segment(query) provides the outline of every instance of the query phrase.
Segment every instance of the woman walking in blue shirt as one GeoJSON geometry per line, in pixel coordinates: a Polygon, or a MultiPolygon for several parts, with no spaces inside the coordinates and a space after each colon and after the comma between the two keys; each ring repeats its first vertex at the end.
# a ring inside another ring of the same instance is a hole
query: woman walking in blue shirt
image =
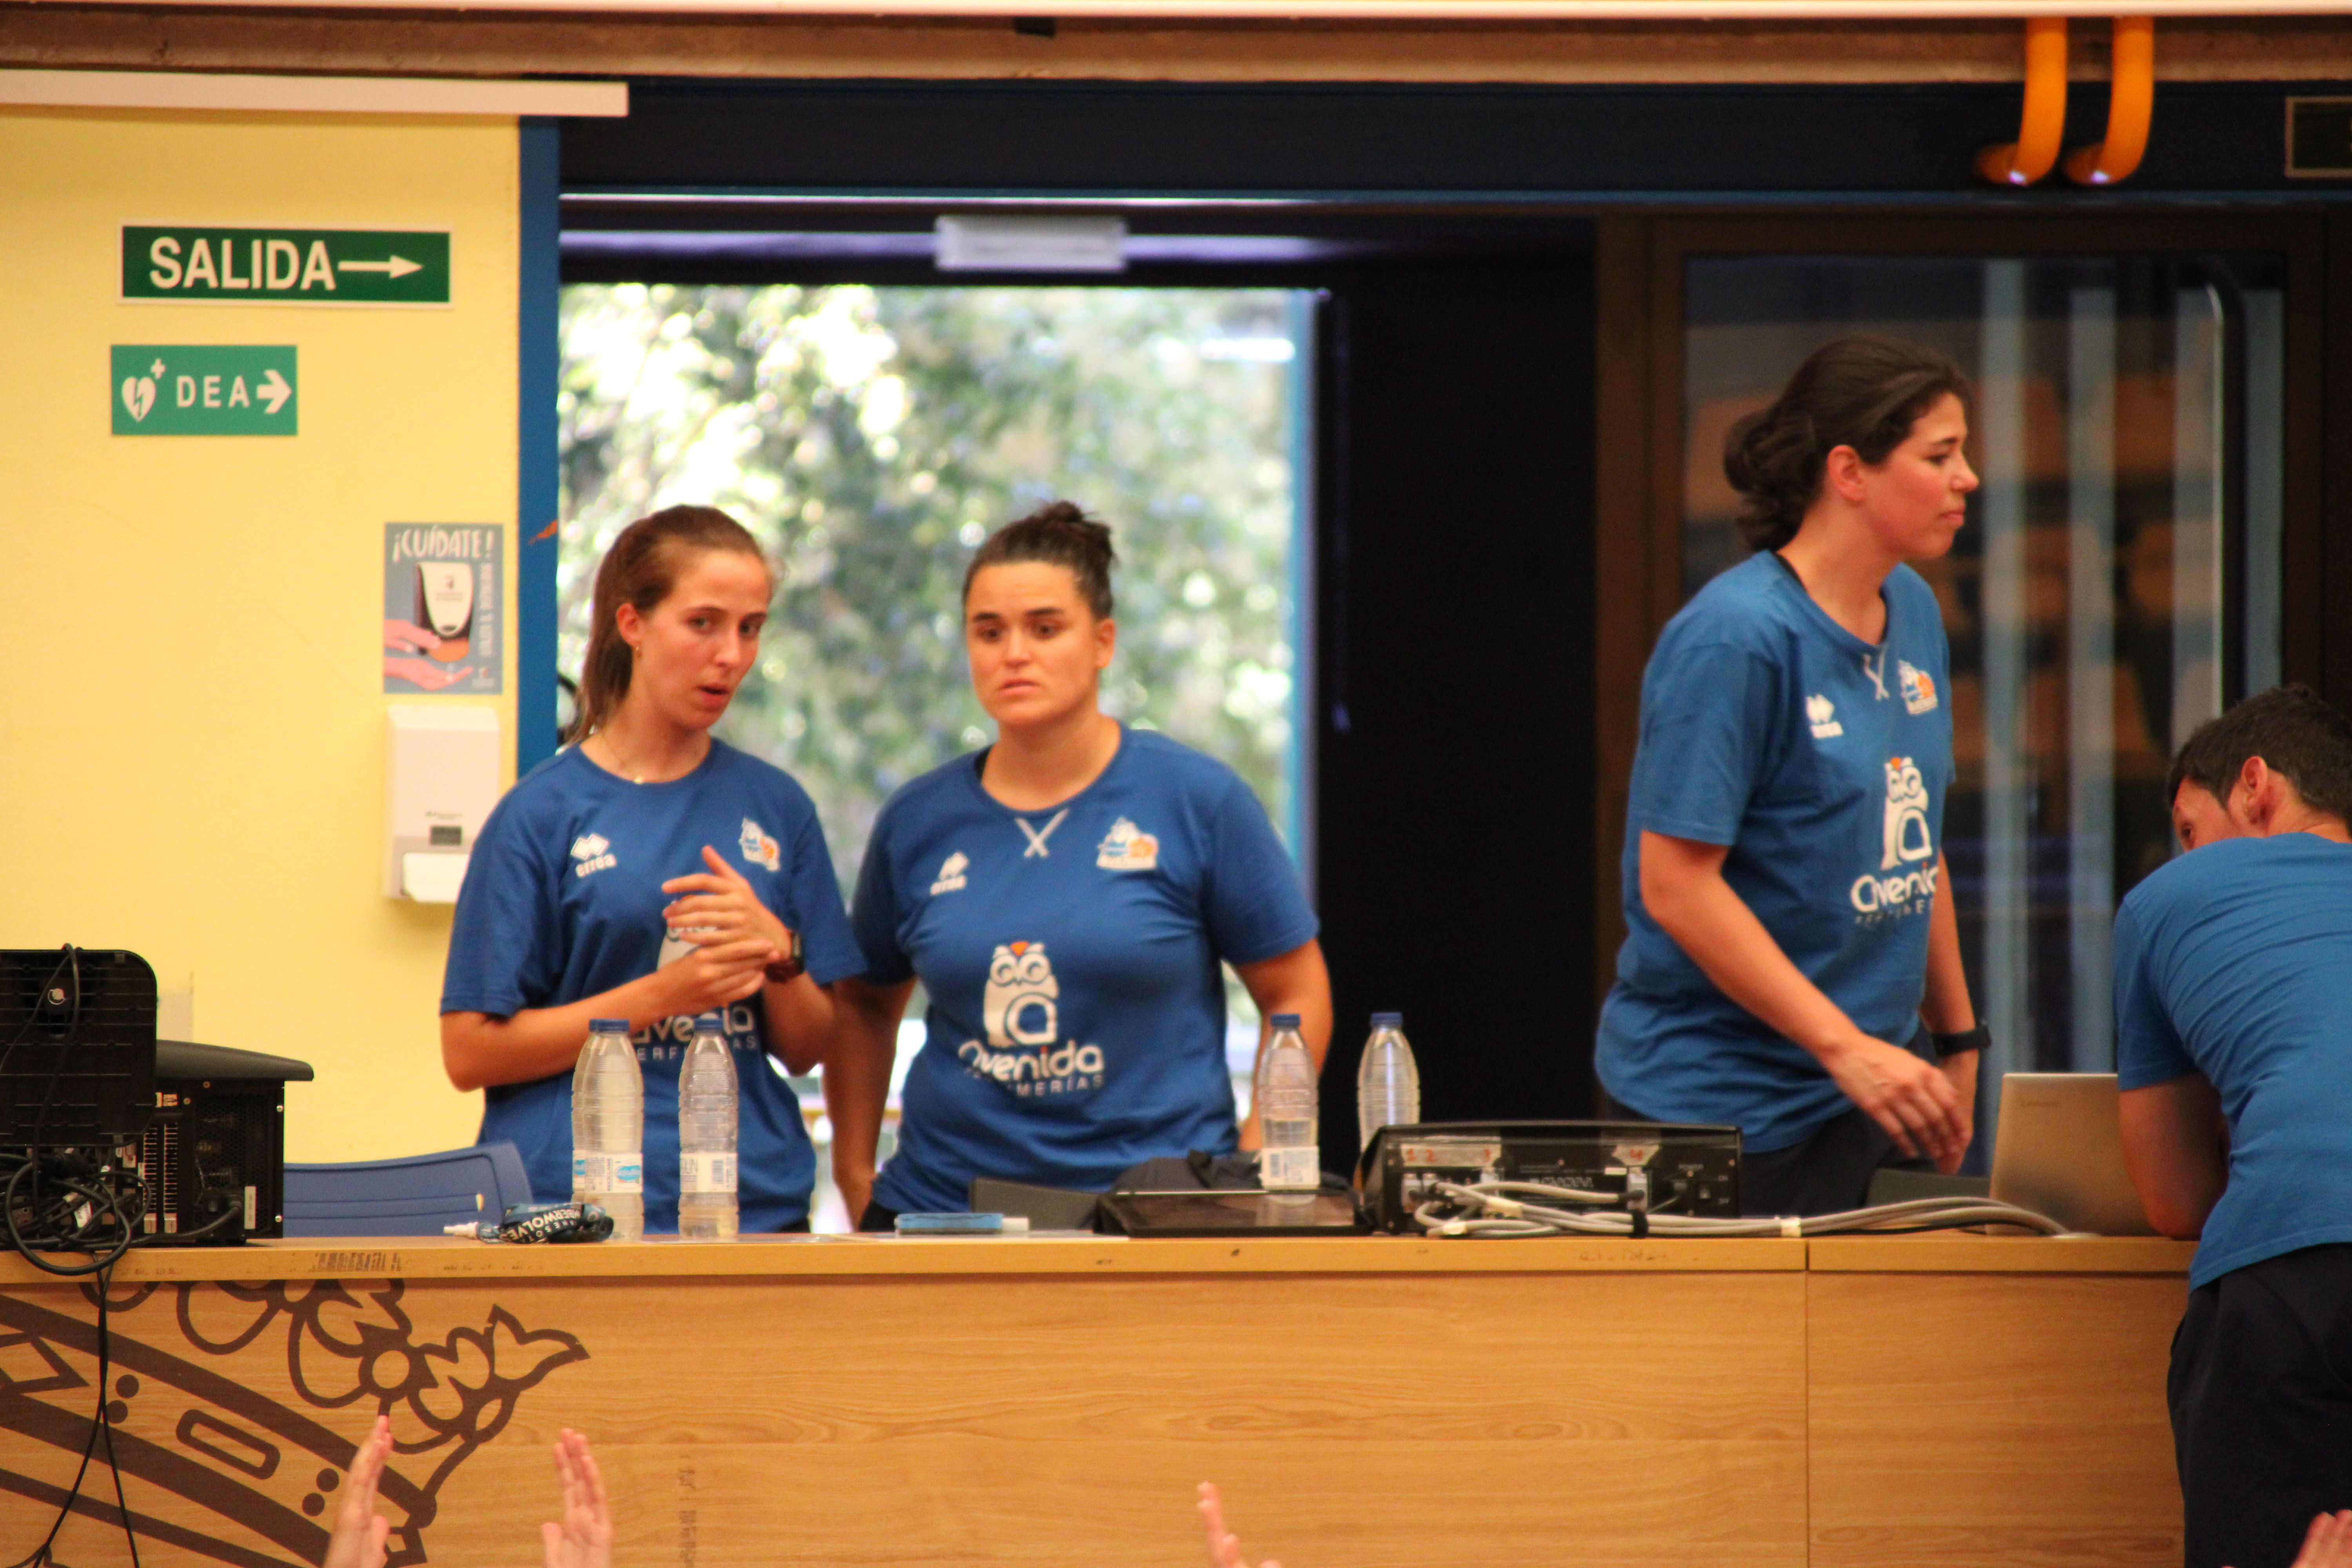
{"type": "Polygon", "coordinates": [[[678,1178],[676,1085],[697,1013],[720,1012],[740,1080],[739,1197],[743,1231],[805,1228],[814,1160],[795,1094],[766,1064],[771,1054],[796,1073],[812,1070],[830,1040],[835,1009],[824,985],[860,967],[810,797],[786,773],[710,736],[753,663],[773,590],[770,569],[752,534],[721,510],[674,506],[625,528],[598,570],[572,743],[519,782],[495,809],[474,847],[456,912],[441,1005],[444,1064],[456,1088],[487,1089],[481,1138],[516,1142],[539,1200],[567,1200],[571,1192],[571,1073],[593,1017],[626,1017],[645,1077],[645,1213],[648,1231],[675,1230],[678,1178]]]}
{"type": "Polygon", "coordinates": [[[998,726],[997,743],[908,783],[882,809],[864,859],[851,916],[866,967],[839,988],[842,1026],[825,1073],[837,1179],[851,1215],[884,1229],[903,1211],[963,1209],[977,1174],[1098,1191],[1145,1158],[1236,1146],[1235,1110],[1223,1055],[1225,1016],[1221,963],[1231,962],[1265,1016],[1296,1012],[1318,1066],[1331,1028],[1328,979],[1299,878],[1255,798],[1231,768],[1152,731],[1131,730],[1099,710],[1099,681],[1115,651],[1109,531],[1065,501],[1001,529],[975,553],[963,590],[965,637],[975,693],[998,726]],[[907,1078],[898,1152],[877,1178],[874,1160],[898,1025],[917,978],[929,993],[926,1040],[907,1078]]]}
{"type": "Polygon", "coordinates": [[[1649,1120],[1738,1124],[1744,1136],[1742,1205],[1751,1214],[1810,1214],[1858,1206],[1880,1165],[1904,1161],[1955,1171],[1969,1144],[1982,1034],[1969,998],[1942,855],[1941,814],[1953,774],[1948,650],[1935,594],[1908,564],[1948,552],[1978,481],[1966,458],[1968,382],[1945,355],[1896,339],[1856,335],[1827,344],[1801,365],[1777,401],[1731,431],[1725,469],[1746,500],[1740,526],[1756,556],[1709,583],[1665,628],[1645,672],[1622,869],[1628,934],[1598,1033],[1597,1068],[1616,1109],[1649,1120]]]}

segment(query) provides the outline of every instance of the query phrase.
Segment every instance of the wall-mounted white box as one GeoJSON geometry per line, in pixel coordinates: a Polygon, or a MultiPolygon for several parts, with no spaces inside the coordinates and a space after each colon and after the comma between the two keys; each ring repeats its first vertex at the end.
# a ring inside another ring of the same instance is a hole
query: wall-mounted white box
{"type": "Polygon", "coordinates": [[[455,902],[477,837],[499,795],[501,724],[495,710],[474,705],[394,704],[386,709],[386,823],[384,893],[425,902],[455,902]]]}

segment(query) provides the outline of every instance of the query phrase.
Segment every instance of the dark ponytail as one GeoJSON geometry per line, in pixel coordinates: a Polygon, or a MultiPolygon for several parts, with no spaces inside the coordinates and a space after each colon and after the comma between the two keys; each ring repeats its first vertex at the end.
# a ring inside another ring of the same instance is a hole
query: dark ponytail
{"type": "Polygon", "coordinates": [[[1934,349],[1889,335],[1858,334],[1837,339],[1817,350],[1800,366],[1774,404],[1735,423],[1727,436],[1724,473],[1744,500],[1738,525],[1751,550],[1777,550],[1792,540],[1821,489],[1827,458],[1839,446],[1852,447],[1866,465],[1881,464],[1908,436],[1915,422],[1948,395],[1970,404],[1974,388],[1952,360],[1934,349]]]}
{"type": "Polygon", "coordinates": [[[1036,562],[1064,566],[1072,573],[1080,594],[1097,619],[1110,619],[1114,606],[1110,573],[1116,560],[1109,527],[1087,517],[1076,504],[1058,500],[998,530],[980,546],[967,570],[962,595],[967,604],[974,578],[986,566],[1036,562]]]}
{"type": "Polygon", "coordinates": [[[688,551],[732,550],[767,563],[756,538],[727,512],[709,506],[672,506],[631,522],[621,531],[599,565],[593,590],[590,636],[580,679],[574,720],[563,737],[568,743],[580,742],[610,721],[631,686],[634,653],[617,628],[617,609],[624,602],[634,605],[641,616],[649,614],[672,593],[688,551]]]}

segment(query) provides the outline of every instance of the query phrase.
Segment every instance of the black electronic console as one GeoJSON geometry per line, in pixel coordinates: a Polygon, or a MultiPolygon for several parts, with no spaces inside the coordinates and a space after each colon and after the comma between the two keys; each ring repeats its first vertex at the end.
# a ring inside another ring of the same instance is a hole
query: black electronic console
{"type": "Polygon", "coordinates": [[[1472,1187],[1482,1182],[1526,1183],[1595,1194],[1594,1210],[1718,1217],[1738,1215],[1740,1137],[1736,1126],[1561,1121],[1423,1123],[1382,1127],[1364,1152],[1358,1172],[1363,1202],[1379,1231],[1420,1234],[1415,1210],[1443,1197],[1441,1183],[1472,1187]]]}
{"type": "Polygon", "coordinates": [[[45,950],[0,950],[0,1243],[54,1274],[90,1273],[120,1258],[134,1237],[142,1208],[131,1154],[153,1110],[157,991],[152,969],[134,952],[67,946],[45,950]]]}
{"type": "Polygon", "coordinates": [[[121,951],[65,949],[0,950],[0,1149],[109,1150],[137,1139],[154,1104],[157,990],[153,971],[138,954],[121,951]]]}
{"type": "Polygon", "coordinates": [[[142,1237],[149,1245],[224,1245],[283,1235],[284,1085],[314,1079],[310,1065],[292,1058],[188,1042],[159,1041],[156,1047],[153,1116],[139,1143],[138,1173],[144,1197],[142,1237]]]}

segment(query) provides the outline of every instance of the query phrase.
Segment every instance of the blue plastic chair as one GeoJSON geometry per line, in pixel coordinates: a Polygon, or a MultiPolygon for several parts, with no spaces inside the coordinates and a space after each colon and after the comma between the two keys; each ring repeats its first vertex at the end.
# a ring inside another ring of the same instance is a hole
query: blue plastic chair
{"type": "Polygon", "coordinates": [[[499,1218],[508,1205],[532,1202],[529,1181],[516,1146],[506,1141],[444,1152],[381,1161],[285,1165],[283,1194],[284,1235],[289,1237],[437,1236],[447,1225],[499,1218]]]}

